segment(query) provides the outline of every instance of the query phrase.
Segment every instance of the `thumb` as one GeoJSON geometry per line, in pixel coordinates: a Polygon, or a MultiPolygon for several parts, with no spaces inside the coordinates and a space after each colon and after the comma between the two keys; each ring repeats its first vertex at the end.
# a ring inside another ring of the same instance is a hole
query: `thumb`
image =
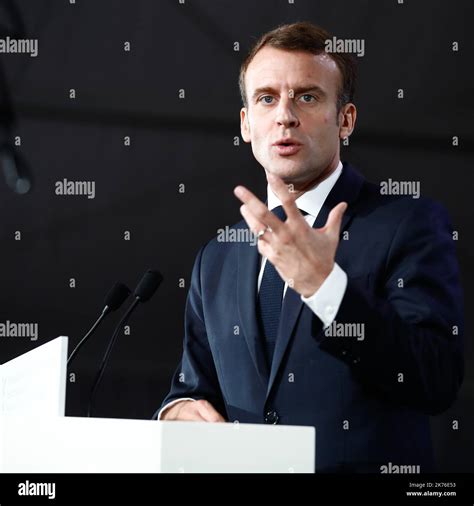
{"type": "Polygon", "coordinates": [[[341,225],[342,218],[348,206],[347,202],[341,202],[330,211],[325,227],[329,233],[333,234],[338,238],[341,225]]]}

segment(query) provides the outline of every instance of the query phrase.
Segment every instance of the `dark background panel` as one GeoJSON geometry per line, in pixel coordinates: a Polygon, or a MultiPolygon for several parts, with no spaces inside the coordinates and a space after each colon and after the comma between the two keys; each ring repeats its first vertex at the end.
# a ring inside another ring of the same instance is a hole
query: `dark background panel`
{"type": "MultiPolygon", "coordinates": [[[[240,138],[239,119],[240,99],[237,84],[239,65],[247,48],[258,35],[282,23],[308,19],[327,28],[339,37],[365,40],[365,55],[359,60],[359,78],[356,98],[358,121],[349,146],[343,148],[342,159],[353,162],[368,179],[378,181],[389,179],[420,181],[422,194],[445,204],[459,233],[458,250],[465,293],[466,319],[466,378],[456,405],[433,421],[433,432],[441,469],[448,471],[473,471],[474,390],[472,332],[473,283],[472,246],[473,128],[473,37],[469,25],[474,13],[472,1],[414,0],[321,0],[258,0],[187,0],[181,5],[178,0],[76,0],[75,5],[66,0],[3,0],[0,4],[0,36],[20,34],[39,40],[39,56],[0,54],[0,143],[20,135],[22,144],[14,149],[26,160],[35,185],[25,196],[11,192],[0,171],[0,321],[38,322],[41,337],[35,342],[18,338],[0,338],[0,363],[60,335],[69,335],[72,344],[78,342],[100,309],[105,292],[119,278],[133,288],[148,267],[158,268],[166,279],[153,300],[138,309],[130,324],[132,334],[120,336],[98,396],[95,416],[149,418],[164,397],[181,351],[184,305],[194,258],[200,246],[213,237],[218,229],[240,220],[239,205],[231,190],[241,182],[264,198],[266,185],[263,173],[247,144],[234,145],[235,136],[240,138]],[[55,195],[55,183],[64,179],[95,181],[96,198],[55,195]],[[452,420],[459,420],[459,431],[451,430],[452,420]],[[131,52],[124,52],[124,41],[131,42],[131,52]],[[76,100],[69,99],[69,89],[76,89],[76,100]],[[179,89],[185,89],[186,99],[178,99],[179,89]],[[459,146],[452,146],[452,136],[459,136],[459,146]],[[15,231],[21,231],[22,241],[14,241],[15,231]],[[453,40],[459,42],[459,52],[452,51],[453,40]],[[397,98],[397,89],[404,89],[404,99],[397,98]],[[69,288],[69,278],[76,279],[76,288],[69,288]],[[124,146],[124,136],[130,136],[131,146],[124,146]],[[16,119],[10,122],[9,103],[16,119]],[[130,241],[124,241],[125,230],[131,233],[130,241]]],[[[118,315],[112,315],[72,365],[77,381],[68,385],[67,414],[80,416],[85,412],[89,388],[118,315]]]]}

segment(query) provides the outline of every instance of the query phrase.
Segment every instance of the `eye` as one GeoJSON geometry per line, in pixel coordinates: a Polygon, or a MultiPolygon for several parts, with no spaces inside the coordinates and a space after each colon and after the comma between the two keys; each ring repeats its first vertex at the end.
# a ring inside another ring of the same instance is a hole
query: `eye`
{"type": "Polygon", "coordinates": [[[301,100],[305,103],[310,103],[316,101],[316,99],[313,95],[307,94],[305,94],[301,96],[300,99],[301,100]]]}
{"type": "Polygon", "coordinates": [[[271,104],[273,100],[273,97],[269,95],[267,95],[259,98],[259,102],[263,103],[264,104],[271,104]]]}

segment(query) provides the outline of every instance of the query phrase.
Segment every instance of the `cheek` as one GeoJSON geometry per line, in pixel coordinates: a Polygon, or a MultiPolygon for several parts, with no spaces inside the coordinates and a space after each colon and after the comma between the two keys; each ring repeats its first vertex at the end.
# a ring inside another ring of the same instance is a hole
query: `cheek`
{"type": "Polygon", "coordinates": [[[258,119],[259,118],[254,118],[253,122],[251,124],[251,136],[252,142],[256,143],[257,144],[261,143],[265,140],[267,131],[264,122],[258,119]]]}
{"type": "Polygon", "coordinates": [[[328,112],[323,115],[322,120],[324,128],[325,135],[329,137],[334,135],[339,131],[339,127],[337,125],[335,116],[329,112],[328,112]]]}
{"type": "Polygon", "coordinates": [[[328,126],[328,128],[332,127],[336,127],[336,119],[335,114],[331,111],[329,111],[324,114],[323,119],[324,124],[328,126]]]}
{"type": "Polygon", "coordinates": [[[339,133],[339,128],[336,124],[335,119],[331,112],[328,112],[321,115],[313,121],[312,126],[309,131],[309,136],[314,144],[321,148],[325,146],[332,146],[333,140],[338,143],[339,133]]]}

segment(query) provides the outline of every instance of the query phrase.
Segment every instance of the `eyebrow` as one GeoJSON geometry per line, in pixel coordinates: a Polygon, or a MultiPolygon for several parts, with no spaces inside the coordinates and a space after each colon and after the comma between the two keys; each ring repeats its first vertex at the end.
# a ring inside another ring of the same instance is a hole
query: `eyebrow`
{"type": "MultiPolygon", "coordinates": [[[[315,92],[325,98],[326,93],[320,86],[316,85],[309,84],[309,85],[294,87],[296,88],[289,88],[292,89],[295,95],[305,92],[306,93],[311,92],[315,92]]],[[[260,94],[265,93],[278,94],[277,90],[270,86],[263,86],[265,87],[260,87],[256,89],[252,95],[252,101],[260,94]]]]}

